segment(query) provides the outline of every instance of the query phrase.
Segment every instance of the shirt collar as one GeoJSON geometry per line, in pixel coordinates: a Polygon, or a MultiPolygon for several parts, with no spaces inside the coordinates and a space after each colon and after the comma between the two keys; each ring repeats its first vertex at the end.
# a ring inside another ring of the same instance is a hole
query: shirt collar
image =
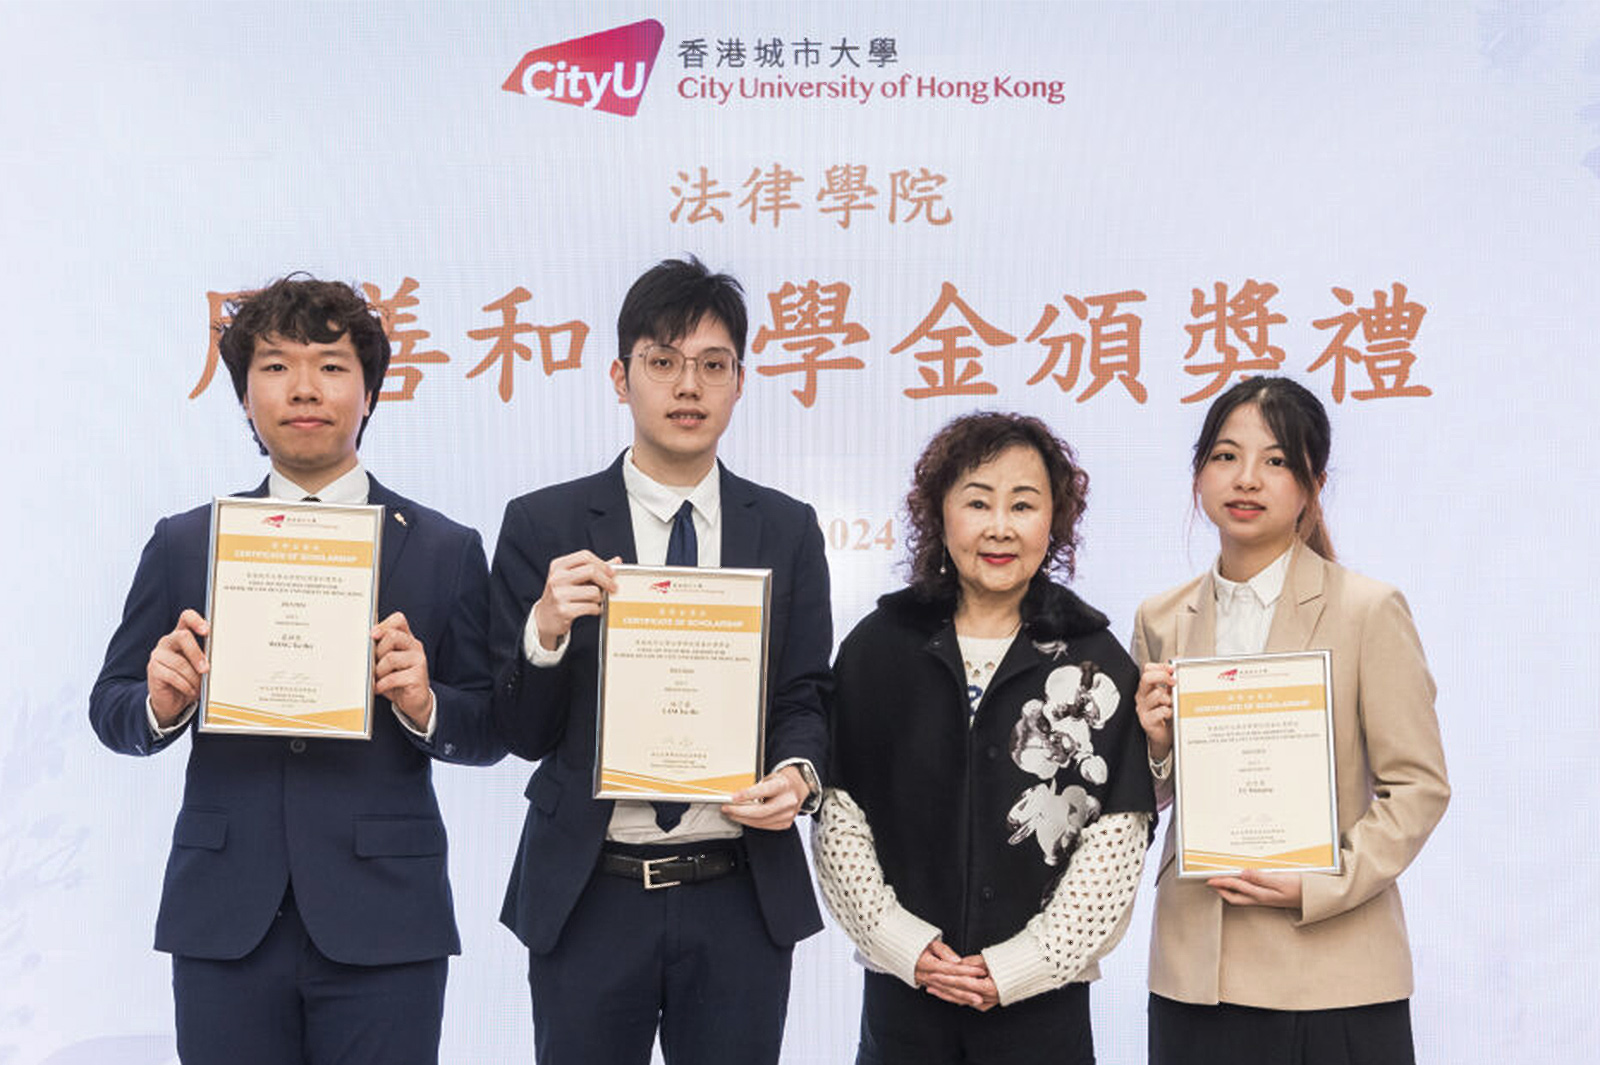
{"type": "Polygon", "coordinates": [[[687,490],[681,487],[663,485],[648,476],[634,464],[632,448],[624,454],[623,473],[625,489],[629,497],[664,524],[672,522],[683,501],[687,499],[699,515],[711,526],[717,523],[720,510],[720,469],[715,463],[702,480],[687,490]]]}
{"type": "Polygon", "coordinates": [[[320,502],[350,505],[365,505],[369,500],[369,478],[360,463],[315,493],[306,491],[276,469],[270,470],[268,477],[268,495],[272,498],[289,501],[299,501],[313,493],[320,502]]]}
{"type": "Polygon", "coordinates": [[[1285,582],[1289,560],[1293,552],[1292,546],[1248,581],[1235,582],[1223,577],[1220,572],[1220,559],[1214,565],[1213,572],[1217,603],[1224,608],[1230,607],[1248,591],[1264,607],[1272,607],[1280,596],[1285,582]]]}

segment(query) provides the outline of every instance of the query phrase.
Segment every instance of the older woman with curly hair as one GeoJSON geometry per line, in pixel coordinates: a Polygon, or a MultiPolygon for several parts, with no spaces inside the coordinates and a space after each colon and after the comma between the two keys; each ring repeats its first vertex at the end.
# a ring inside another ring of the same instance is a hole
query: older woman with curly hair
{"type": "Polygon", "coordinates": [[[1093,1062],[1087,985],[1128,924],[1155,809],[1143,738],[1133,704],[1139,674],[1099,613],[1051,577],[1072,575],[1088,481],[1070,449],[1036,418],[983,412],[955,419],[932,439],[917,462],[907,504],[911,525],[910,586],[883,597],[842,643],[837,659],[832,774],[815,830],[814,850],[824,897],[866,967],[858,1063],[1093,1062]]]}

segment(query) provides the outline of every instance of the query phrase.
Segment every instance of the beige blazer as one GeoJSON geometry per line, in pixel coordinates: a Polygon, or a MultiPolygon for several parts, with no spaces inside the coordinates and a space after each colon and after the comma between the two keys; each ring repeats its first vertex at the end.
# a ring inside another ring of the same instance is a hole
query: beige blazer
{"type": "MultiPolygon", "coordinates": [[[[1159,872],[1149,968],[1149,989],[1167,998],[1197,1004],[1229,1003],[1279,1009],[1333,1008],[1405,999],[1412,993],[1411,958],[1396,879],[1418,852],[1448,805],[1449,789],[1434,704],[1435,688],[1405,600],[1397,590],[1344,569],[1297,544],[1265,646],[1270,653],[1324,648],[1331,651],[1342,874],[1304,874],[1302,910],[1228,905],[1201,880],[1178,880],[1173,826],[1169,818],[1159,872]]],[[[1214,577],[1209,573],[1143,603],[1136,616],[1131,652],[1137,663],[1214,654],[1216,620],[1214,577]]],[[[1171,779],[1156,784],[1159,802],[1171,801],[1171,779]]]]}

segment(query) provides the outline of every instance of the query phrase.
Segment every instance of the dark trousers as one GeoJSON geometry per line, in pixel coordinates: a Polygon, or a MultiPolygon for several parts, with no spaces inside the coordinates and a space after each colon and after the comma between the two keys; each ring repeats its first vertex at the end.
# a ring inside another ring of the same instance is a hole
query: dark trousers
{"type": "Polygon", "coordinates": [[[308,936],[291,897],[287,897],[265,938],[251,953],[235,961],[172,956],[177,1045],[183,1065],[431,1065],[437,1064],[447,967],[445,957],[398,965],[358,966],[334,962],[322,954],[308,936]]]}
{"type": "Polygon", "coordinates": [[[949,1003],[884,973],[866,972],[864,981],[861,1034],[856,1065],[1057,1065],[1094,1065],[1088,984],[1076,983],[1005,1006],[998,1006],[985,1012],[949,1003]]]}
{"type": "MultiPolygon", "coordinates": [[[[638,881],[597,872],[586,886],[553,951],[529,956],[529,976],[537,1061],[542,1065],[648,1065],[658,1028],[663,1057],[669,1065],[774,1065],[778,1061],[789,992],[792,947],[777,947],[768,934],[747,868],[714,880],[649,891],[638,881]]],[[[626,848],[633,853],[675,852],[694,845],[673,848],[626,848]]]]}
{"type": "Polygon", "coordinates": [[[1295,1011],[1266,1009],[1229,1004],[1199,1005],[1179,1002],[1152,994],[1149,1000],[1148,1032],[1150,1065],[1237,1065],[1247,1061],[1255,1065],[1415,1065],[1408,1000],[1334,1009],[1295,1011]]]}

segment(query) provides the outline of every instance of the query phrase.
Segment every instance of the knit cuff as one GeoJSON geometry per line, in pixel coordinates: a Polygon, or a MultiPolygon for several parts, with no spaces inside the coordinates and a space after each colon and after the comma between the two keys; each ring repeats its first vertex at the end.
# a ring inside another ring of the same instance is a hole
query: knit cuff
{"type": "Polygon", "coordinates": [[[981,952],[990,975],[996,986],[1001,1005],[1006,1006],[1060,986],[1059,980],[1039,944],[1029,930],[1025,929],[1010,938],[986,948],[981,952]]]}
{"type": "Polygon", "coordinates": [[[910,986],[916,987],[915,970],[917,960],[930,943],[941,936],[940,930],[899,905],[892,905],[886,910],[880,923],[872,931],[869,957],[871,961],[910,986]]]}

